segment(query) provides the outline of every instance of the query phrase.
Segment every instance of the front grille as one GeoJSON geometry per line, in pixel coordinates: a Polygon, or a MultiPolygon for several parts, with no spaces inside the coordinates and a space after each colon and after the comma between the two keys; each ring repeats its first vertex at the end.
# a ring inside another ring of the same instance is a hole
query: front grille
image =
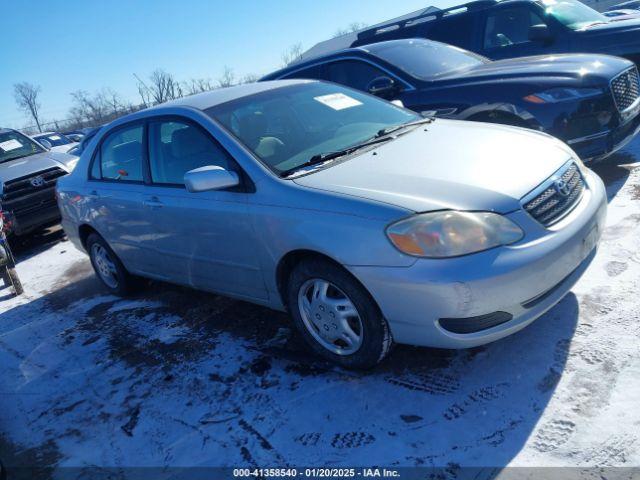
{"type": "Polygon", "coordinates": [[[0,206],[5,211],[12,212],[15,217],[20,217],[25,215],[29,215],[43,209],[52,207],[56,203],[55,194],[55,187],[57,179],[67,174],[64,169],[57,167],[53,167],[46,170],[8,181],[3,185],[2,194],[0,197],[0,206]]]}
{"type": "Polygon", "coordinates": [[[640,94],[640,90],[639,77],[637,68],[635,66],[620,74],[611,81],[611,88],[616,105],[619,111],[623,112],[629,108],[638,98],[640,94]]]}
{"type": "Polygon", "coordinates": [[[56,182],[58,178],[67,174],[67,172],[61,168],[57,167],[53,167],[46,170],[26,176],[4,182],[1,199],[3,204],[25,197],[42,190],[55,186],[56,182]],[[36,186],[32,182],[40,177],[43,182],[37,182],[36,186]]]}
{"type": "Polygon", "coordinates": [[[577,204],[582,196],[585,186],[582,176],[578,167],[574,162],[566,166],[544,183],[541,187],[541,191],[537,191],[531,199],[525,200],[524,205],[525,210],[536,220],[546,227],[550,226],[560,220],[574,208],[577,204]]]}

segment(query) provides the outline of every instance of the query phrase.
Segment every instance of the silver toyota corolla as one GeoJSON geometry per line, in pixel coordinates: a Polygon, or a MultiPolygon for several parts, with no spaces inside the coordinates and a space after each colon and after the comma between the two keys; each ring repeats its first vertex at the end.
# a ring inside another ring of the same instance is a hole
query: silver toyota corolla
{"type": "Polygon", "coordinates": [[[556,304],[570,289],[592,260],[607,211],[604,185],[565,144],[546,135],[512,127],[427,118],[371,96],[338,85],[304,81],[280,81],[238,86],[189,97],[123,117],[100,131],[84,151],[74,172],[58,182],[58,195],[65,230],[75,245],[87,251],[99,278],[114,293],[127,293],[137,275],[221,293],[289,312],[308,343],[319,354],[346,367],[370,367],[381,360],[394,342],[448,348],[464,348],[491,342],[518,331],[556,304]]]}

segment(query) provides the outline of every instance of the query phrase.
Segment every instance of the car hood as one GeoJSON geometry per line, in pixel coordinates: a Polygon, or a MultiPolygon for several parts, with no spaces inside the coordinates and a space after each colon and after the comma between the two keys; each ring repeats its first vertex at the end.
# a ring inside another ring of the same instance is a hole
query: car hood
{"type": "Polygon", "coordinates": [[[68,152],[71,148],[75,147],[80,142],[73,142],[75,143],[64,144],[66,145],[55,146],[50,149],[51,151],[56,152],[64,153],[68,152]]]}
{"type": "Polygon", "coordinates": [[[465,82],[490,81],[498,80],[502,81],[512,78],[543,79],[547,80],[551,77],[567,79],[574,79],[581,84],[595,81],[599,83],[607,84],[610,79],[625,69],[630,67],[634,64],[626,59],[605,55],[569,54],[558,54],[524,57],[496,61],[479,65],[461,72],[457,71],[440,78],[440,80],[454,79],[465,82]]]}
{"type": "Polygon", "coordinates": [[[520,208],[520,199],[553,174],[573,156],[572,151],[561,142],[545,134],[514,127],[438,119],[434,123],[416,129],[375,149],[316,172],[296,178],[294,182],[307,187],[360,197],[397,206],[418,212],[446,209],[479,210],[507,213],[520,208]]]}
{"type": "Polygon", "coordinates": [[[68,171],[72,171],[73,165],[69,163],[77,160],[77,157],[63,153],[50,151],[40,153],[2,163],[0,163],[0,182],[3,183],[18,178],[38,173],[44,170],[54,167],[60,167],[68,171]]]}

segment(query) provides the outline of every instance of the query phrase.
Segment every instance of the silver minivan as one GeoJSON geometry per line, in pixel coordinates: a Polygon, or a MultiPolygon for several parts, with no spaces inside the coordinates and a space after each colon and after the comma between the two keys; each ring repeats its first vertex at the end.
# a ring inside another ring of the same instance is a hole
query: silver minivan
{"type": "Polygon", "coordinates": [[[306,81],[279,81],[244,85],[192,96],[123,117],[100,131],[85,149],[74,172],[58,182],[58,195],[65,231],[76,246],[87,251],[99,278],[112,293],[125,294],[139,276],[190,286],[288,311],[309,345],[319,354],[345,367],[367,368],[384,358],[393,342],[447,348],[471,347],[500,339],[525,327],[563,298],[593,260],[605,217],[607,201],[603,184],[565,144],[546,135],[513,127],[426,118],[380,99],[334,84],[306,81]]]}

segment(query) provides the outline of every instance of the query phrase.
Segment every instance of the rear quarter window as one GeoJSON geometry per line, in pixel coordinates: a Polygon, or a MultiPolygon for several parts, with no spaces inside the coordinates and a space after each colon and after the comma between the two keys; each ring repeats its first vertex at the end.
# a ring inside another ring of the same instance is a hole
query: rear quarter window
{"type": "Polygon", "coordinates": [[[424,36],[429,39],[434,40],[468,49],[472,46],[473,22],[473,16],[469,14],[459,14],[446,17],[437,21],[429,22],[425,25],[426,29],[424,36]]]}

